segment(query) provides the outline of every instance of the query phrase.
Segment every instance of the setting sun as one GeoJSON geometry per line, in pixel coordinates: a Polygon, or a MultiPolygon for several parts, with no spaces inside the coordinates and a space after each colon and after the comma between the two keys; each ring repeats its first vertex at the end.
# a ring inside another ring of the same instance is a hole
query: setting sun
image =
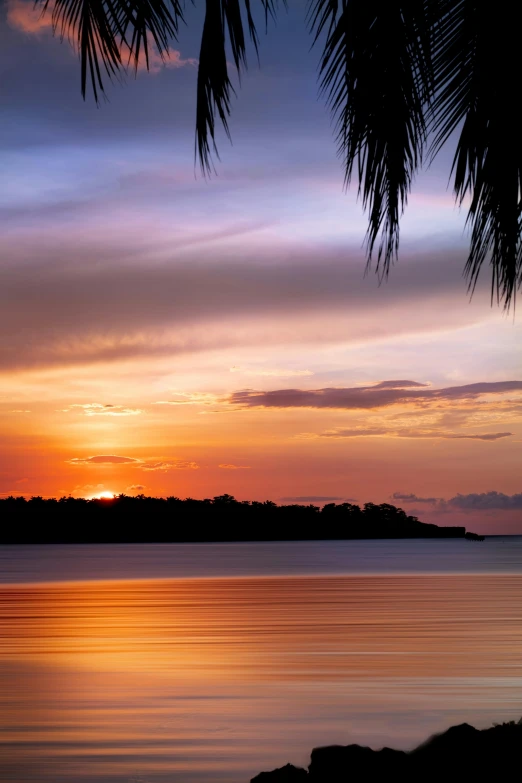
{"type": "Polygon", "coordinates": [[[115,495],[113,492],[107,491],[101,491],[101,492],[89,496],[87,499],[91,500],[98,499],[110,499],[110,500],[114,499],[115,495]]]}

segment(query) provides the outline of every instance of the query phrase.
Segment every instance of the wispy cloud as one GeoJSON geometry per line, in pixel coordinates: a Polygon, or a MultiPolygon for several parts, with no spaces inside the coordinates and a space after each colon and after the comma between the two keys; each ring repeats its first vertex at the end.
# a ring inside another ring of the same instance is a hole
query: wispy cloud
{"type": "Polygon", "coordinates": [[[325,388],[313,390],[291,389],[283,389],[272,391],[245,390],[234,392],[229,398],[230,404],[253,408],[334,408],[347,410],[372,409],[402,404],[412,404],[423,405],[448,401],[467,400],[475,400],[486,395],[498,395],[513,392],[522,392],[522,381],[513,381],[500,382],[484,382],[438,389],[426,388],[427,384],[422,384],[411,381],[384,381],[374,385],[355,387],[325,388]]]}
{"type": "MultiPolygon", "coordinates": [[[[356,428],[352,429],[342,428],[324,431],[317,436],[323,438],[348,438],[371,437],[407,438],[414,439],[418,438],[451,440],[456,439],[487,441],[494,441],[511,436],[512,432],[503,432],[476,434],[469,434],[444,431],[434,429],[428,430],[372,428],[356,428]]],[[[311,436],[311,434],[305,434],[311,436]]]]}
{"type": "MultiPolygon", "coordinates": [[[[168,264],[150,263],[149,258],[164,252],[167,244],[174,259],[181,253],[174,238],[134,246],[115,229],[119,247],[113,250],[108,243],[62,241],[59,248],[38,238],[38,246],[32,247],[24,226],[24,242],[14,237],[5,249],[6,257],[18,260],[4,269],[0,300],[0,346],[0,370],[81,364],[185,354],[245,345],[357,342],[437,329],[450,309],[446,327],[472,321],[478,312],[474,302],[470,310],[448,306],[454,296],[454,260],[450,274],[441,258],[426,259],[413,270],[407,262],[398,270],[384,300],[376,304],[374,287],[361,283],[360,267],[349,257],[341,262],[329,257],[292,258],[276,265],[255,256],[244,264],[198,260],[190,264],[183,259],[168,264]],[[421,312],[409,315],[411,304],[428,289],[433,293],[421,312]],[[29,253],[46,268],[45,276],[28,276],[29,253]],[[102,254],[105,263],[93,266],[89,259],[102,254]],[[382,322],[387,324],[386,331],[375,325],[382,322]],[[434,269],[439,277],[431,280],[434,269]]],[[[358,403],[371,405],[370,394],[374,401],[399,398],[401,390],[377,384],[370,393],[358,386],[353,391],[358,403]]],[[[252,389],[239,397],[243,405],[278,405],[274,396],[287,395],[282,406],[295,403],[295,390],[284,390],[259,399],[252,389]]],[[[298,405],[331,405],[333,392],[320,396],[317,390],[298,405]]],[[[428,390],[412,381],[411,392],[428,390]]]]}
{"type": "Polygon", "coordinates": [[[87,404],[75,404],[71,405],[67,408],[61,410],[60,412],[68,412],[75,409],[83,410],[84,414],[88,416],[133,416],[143,413],[143,409],[128,408],[118,405],[108,404],[104,405],[96,403],[89,403],[87,404]]]}
{"type": "Polygon", "coordinates": [[[277,377],[302,377],[315,375],[312,371],[304,369],[302,370],[295,370],[280,368],[282,369],[270,369],[266,370],[254,369],[246,369],[236,366],[230,367],[230,372],[237,373],[248,376],[277,377]]]}
{"type": "Polygon", "coordinates": [[[200,466],[194,461],[179,460],[163,460],[159,461],[144,462],[139,465],[140,469],[146,471],[151,472],[155,471],[166,472],[173,470],[194,470],[199,469],[200,466]]]}
{"type": "Polygon", "coordinates": [[[238,465],[225,463],[223,464],[219,464],[218,468],[222,469],[229,470],[236,470],[251,469],[251,466],[243,465],[238,465]]]}
{"type": "MultiPolygon", "coordinates": [[[[175,69],[190,67],[196,68],[198,65],[198,60],[194,58],[183,58],[180,51],[169,47],[168,51],[164,53],[163,59],[155,46],[150,46],[149,51],[148,65],[143,51],[140,55],[138,66],[138,71],[142,72],[144,71],[154,75],[160,73],[164,68],[175,69]]],[[[128,59],[124,61],[128,63],[128,59]]],[[[133,66],[133,62],[129,63],[133,66]]]]}
{"type": "Polygon", "coordinates": [[[218,403],[218,396],[208,393],[195,392],[191,393],[183,392],[173,392],[174,396],[168,400],[161,400],[151,403],[154,405],[165,405],[169,406],[190,405],[212,405],[218,403]]]}
{"type": "Polygon", "coordinates": [[[398,492],[394,492],[390,499],[401,501],[407,503],[416,503],[435,504],[443,500],[443,498],[437,497],[420,497],[412,493],[406,494],[398,492]]]}
{"type": "Polygon", "coordinates": [[[73,458],[66,461],[72,464],[78,465],[81,464],[95,465],[106,464],[131,464],[140,462],[137,459],[123,456],[111,455],[97,455],[83,458],[73,458]]]}

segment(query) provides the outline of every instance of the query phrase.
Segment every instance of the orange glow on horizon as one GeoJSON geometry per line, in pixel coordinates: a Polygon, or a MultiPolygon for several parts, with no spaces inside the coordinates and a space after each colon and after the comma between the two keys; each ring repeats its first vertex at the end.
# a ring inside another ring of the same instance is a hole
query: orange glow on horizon
{"type": "Polygon", "coordinates": [[[101,492],[87,496],[86,499],[89,500],[99,499],[106,500],[113,500],[116,496],[114,492],[108,491],[101,491],[101,492]]]}

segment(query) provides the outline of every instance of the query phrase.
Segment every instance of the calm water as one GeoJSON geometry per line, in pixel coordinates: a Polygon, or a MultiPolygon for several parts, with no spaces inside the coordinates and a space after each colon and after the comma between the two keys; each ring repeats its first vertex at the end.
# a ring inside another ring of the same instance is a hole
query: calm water
{"type": "Polygon", "coordinates": [[[253,544],[23,547],[0,548],[0,780],[89,783],[245,783],[257,772],[290,762],[306,766],[311,748],[321,744],[358,742],[407,748],[453,723],[468,721],[479,727],[522,716],[522,537],[495,537],[480,543],[457,541],[310,542],[253,544]]]}

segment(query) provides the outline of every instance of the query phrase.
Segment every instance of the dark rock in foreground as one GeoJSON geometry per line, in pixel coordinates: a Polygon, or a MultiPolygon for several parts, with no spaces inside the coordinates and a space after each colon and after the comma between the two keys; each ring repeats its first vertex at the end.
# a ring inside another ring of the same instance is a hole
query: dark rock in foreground
{"type": "Polygon", "coordinates": [[[309,777],[306,771],[302,768],[298,768],[291,764],[288,764],[283,767],[276,769],[270,772],[262,772],[252,779],[251,783],[303,783],[309,780],[309,777]]]}
{"type": "Polygon", "coordinates": [[[467,724],[461,724],[433,737],[412,751],[408,752],[384,748],[378,751],[358,745],[321,747],[313,750],[308,772],[290,765],[270,772],[264,772],[252,779],[251,783],[314,783],[349,783],[357,781],[381,781],[386,778],[403,783],[424,780],[446,783],[450,781],[499,781],[514,777],[518,779],[521,773],[522,753],[522,718],[518,723],[510,722],[480,731],[467,724]]]}

